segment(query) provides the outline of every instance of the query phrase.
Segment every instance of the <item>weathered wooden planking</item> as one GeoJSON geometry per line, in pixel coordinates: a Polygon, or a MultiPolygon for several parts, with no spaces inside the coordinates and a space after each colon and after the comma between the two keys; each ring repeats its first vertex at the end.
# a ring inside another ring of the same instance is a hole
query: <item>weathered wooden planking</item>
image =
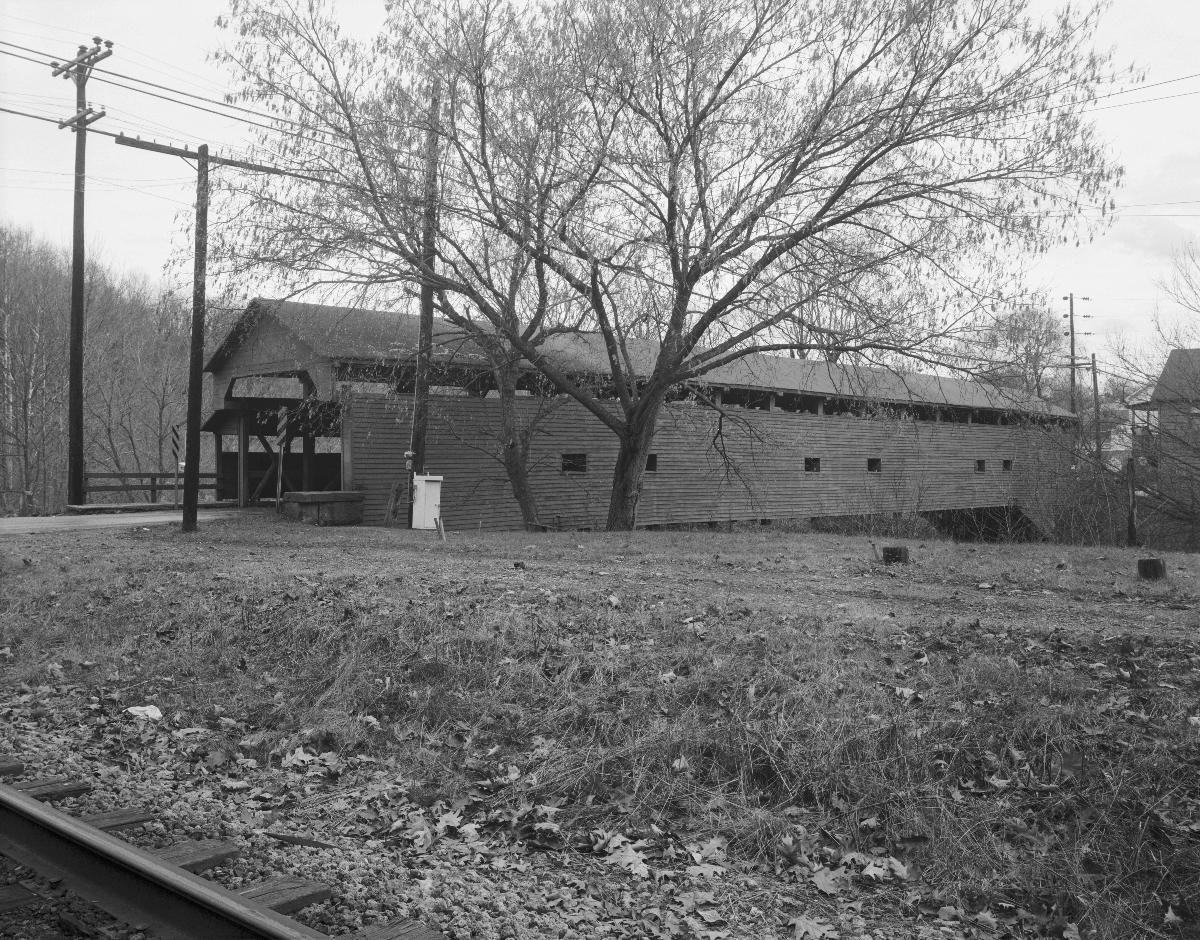
{"type": "Polygon", "coordinates": [[[237,856],[241,852],[237,846],[217,840],[186,840],[161,849],[154,850],[153,854],[163,861],[194,873],[202,872],[237,856]]]}
{"type": "Polygon", "coordinates": [[[109,832],[126,830],[153,820],[159,815],[154,811],[143,808],[129,808],[85,815],[80,817],[81,821],[96,828],[109,832]]]}
{"type": "Polygon", "coordinates": [[[19,884],[0,885],[0,913],[16,910],[43,900],[39,895],[19,884]]]}
{"type": "Polygon", "coordinates": [[[301,909],[309,905],[327,900],[333,895],[331,889],[323,883],[292,878],[279,877],[250,886],[237,891],[242,897],[252,902],[269,908],[279,913],[287,914],[301,909]]]}
{"type": "Polygon", "coordinates": [[[85,781],[66,777],[49,777],[22,781],[18,781],[12,784],[13,788],[43,802],[49,802],[87,794],[91,789],[91,784],[85,781]]]}
{"type": "Polygon", "coordinates": [[[445,940],[444,935],[438,931],[416,922],[410,921],[401,921],[389,924],[370,927],[345,936],[342,940],[445,940]]]}
{"type": "MultiPolygon", "coordinates": [[[[1061,466],[1062,458],[1048,432],[1019,426],[861,418],[747,410],[722,425],[724,456],[711,444],[718,431],[715,414],[693,406],[671,405],[665,409],[656,434],[657,471],[646,473],[638,516],[640,525],[871,513],[912,512],[1032,503],[1061,466]],[[805,458],[820,458],[820,472],[805,472],[805,458]],[[867,470],[870,459],[879,459],[879,473],[867,470]]],[[[445,396],[432,404],[426,472],[443,475],[442,514],[449,531],[520,527],[520,516],[503,468],[496,458],[497,401],[445,396]]],[[[555,400],[532,447],[530,475],[543,523],[556,528],[601,527],[605,520],[618,441],[608,429],[574,402],[555,400]],[[563,453],[587,454],[586,472],[562,472],[563,453]]],[[[365,492],[364,515],[368,524],[381,521],[393,483],[404,478],[403,452],[408,443],[409,397],[355,396],[350,401],[344,431],[344,460],[353,488],[365,492]]],[[[529,420],[546,402],[530,398],[517,403],[524,420],[529,420]]]]}

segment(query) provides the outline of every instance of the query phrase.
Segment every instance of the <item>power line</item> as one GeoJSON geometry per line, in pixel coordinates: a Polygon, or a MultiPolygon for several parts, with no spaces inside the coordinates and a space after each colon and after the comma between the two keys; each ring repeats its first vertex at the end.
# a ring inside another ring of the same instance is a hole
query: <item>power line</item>
{"type": "MultiPolygon", "coordinates": [[[[57,125],[59,122],[57,118],[49,117],[0,106],[0,112],[8,113],[34,119],[53,123],[57,125]]],[[[104,133],[101,131],[95,130],[91,130],[92,133],[104,133]]]]}
{"type": "MultiPolygon", "coordinates": [[[[346,189],[361,190],[362,187],[339,181],[276,167],[272,169],[276,174],[346,189]]],[[[1200,213],[1126,213],[1119,208],[1110,211],[1113,216],[1129,218],[1193,218],[1200,217],[1200,213]]],[[[59,123],[58,119],[0,106],[0,112],[12,114],[55,124],[59,123]]],[[[1063,216],[1073,214],[1066,210],[1062,211],[1023,215],[1022,218],[1037,218],[1047,216],[1063,216]]],[[[89,133],[100,134],[118,140],[123,138],[129,140],[127,135],[89,128],[89,133]]],[[[605,234],[614,234],[593,225],[587,226],[605,234]]],[[[1186,200],[1177,204],[1191,204],[1200,200],[1186,200]]],[[[1097,207],[1080,211],[1101,211],[1097,207]]],[[[1161,203],[1166,206],[1176,203],[1161,203]]],[[[194,158],[194,153],[187,154],[194,158]]],[[[1154,202],[1146,205],[1156,205],[1154,202]]],[[[217,162],[215,157],[212,162],[217,162]]]]}
{"type": "MultiPolygon", "coordinates": [[[[331,132],[309,128],[302,123],[281,115],[274,115],[217,99],[106,69],[97,69],[96,72],[131,81],[174,94],[181,95],[234,111],[268,120],[279,121],[304,129],[327,134],[331,132]]],[[[156,97],[162,96],[107,79],[96,77],[97,81],[156,97]]],[[[9,46],[36,55],[47,55],[42,51],[1,40],[0,45],[9,46]]],[[[169,101],[225,117],[232,117],[200,106],[165,98],[169,101]]],[[[277,127],[263,125],[249,121],[245,123],[266,129],[279,131],[277,127]]],[[[28,61],[36,61],[16,54],[4,52],[19,58],[24,58],[28,61]]]]}
{"type": "Polygon", "coordinates": [[[1200,90],[1196,90],[1172,95],[1163,96],[1135,101],[1112,104],[1094,108],[1083,109],[1083,113],[1090,113],[1158,102],[1200,94],[1200,90]]]}
{"type": "MultiPolygon", "coordinates": [[[[186,101],[182,101],[139,88],[102,78],[97,75],[96,79],[137,93],[144,94],[186,107],[190,107],[273,133],[288,136],[289,132],[275,125],[267,125],[226,114],[186,101]]],[[[222,107],[240,111],[248,114],[259,115],[272,120],[303,126],[283,116],[269,115],[239,106],[226,104],[166,86],[114,72],[112,74],[168,91],[179,93],[216,104],[222,107]]],[[[354,189],[359,187],[319,177],[309,173],[300,173],[276,168],[281,175],[354,189]]],[[[1128,217],[1179,217],[1184,218],[1195,217],[1191,214],[1138,214],[1122,212],[1120,208],[1113,210],[1105,210],[1098,207],[1091,207],[1082,211],[1111,211],[1116,215],[1128,217]]],[[[154,124],[172,136],[186,136],[184,133],[156,122],[147,122],[143,119],[134,118],[128,121],[132,124],[142,124],[143,128],[154,124]]],[[[320,142],[313,139],[311,142],[333,149],[349,153],[353,152],[352,148],[329,142],[320,142]]],[[[6,112],[42,120],[54,120],[54,119],[6,108],[0,108],[6,112]]],[[[1197,77],[1200,73],[1163,81],[1147,87],[1169,84],[1197,77]]],[[[41,65],[46,64],[0,48],[0,53],[9,55],[41,65]]],[[[37,50],[0,40],[0,44],[7,45],[37,54],[42,54],[37,50]]],[[[1142,90],[1140,87],[1135,89],[1126,89],[1098,97],[1110,97],[1142,90]]],[[[332,132],[310,128],[305,128],[314,133],[332,137],[332,132]]],[[[1056,213],[1041,213],[1037,216],[1052,215],[1066,215],[1073,214],[1065,211],[1056,213]]],[[[101,131],[92,131],[116,138],[120,136],[101,131]]],[[[1147,103],[1149,102],[1130,102],[1127,104],[1147,103]]],[[[608,234],[613,234],[604,230],[608,234]]]]}
{"type": "MultiPolygon", "coordinates": [[[[128,45],[122,44],[122,55],[146,61],[148,70],[164,75],[171,75],[198,86],[209,86],[219,94],[220,86],[210,78],[192,70],[181,67],[177,63],[156,57],[128,45]]],[[[5,11],[4,18],[8,20],[16,20],[59,33],[62,35],[40,34],[6,27],[6,33],[12,35],[27,36],[35,41],[55,43],[61,41],[68,32],[67,28],[60,25],[56,26],[17,16],[5,11]]]]}

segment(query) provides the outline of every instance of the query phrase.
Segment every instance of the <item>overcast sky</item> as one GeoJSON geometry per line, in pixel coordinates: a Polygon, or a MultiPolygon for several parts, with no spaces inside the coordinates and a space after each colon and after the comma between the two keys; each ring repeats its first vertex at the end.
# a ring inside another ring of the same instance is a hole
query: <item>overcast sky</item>
{"type": "MultiPolygon", "coordinates": [[[[1091,243],[1057,249],[1031,263],[1025,288],[1048,293],[1066,311],[1066,293],[1092,298],[1077,304],[1077,313],[1093,315],[1078,326],[1098,335],[1080,339],[1080,352],[1103,351],[1113,333],[1144,334],[1156,312],[1168,318],[1180,316],[1159,286],[1170,275],[1172,252],[1200,234],[1200,0],[1114,0],[1101,29],[1099,46],[1114,48],[1116,63],[1137,65],[1145,73],[1143,87],[1098,102],[1093,117],[1126,172],[1116,224],[1091,243]]],[[[207,56],[224,38],[213,22],[226,8],[223,0],[0,0],[0,107],[60,119],[74,112],[74,87],[41,64],[49,58],[68,59],[94,35],[114,42],[114,53],[101,67],[114,73],[158,83],[163,89],[136,87],[178,100],[165,100],[114,85],[135,83],[112,74],[94,76],[88,87],[88,100],[108,113],[94,127],[181,145],[208,142],[214,153],[235,153],[249,146],[252,127],[180,104],[180,100],[208,108],[203,98],[221,99],[228,86],[224,74],[207,56]]],[[[111,138],[91,134],[88,141],[87,230],[94,257],[118,268],[159,278],[173,247],[180,247],[181,212],[190,218],[194,198],[195,172],[180,159],[117,146],[111,138]]],[[[66,248],[71,243],[73,135],[51,123],[0,112],[0,216],[66,248]]],[[[383,19],[383,0],[343,0],[344,19],[359,33],[367,33],[383,19]]],[[[169,286],[188,289],[178,273],[169,286]]],[[[1049,0],[1036,0],[1039,6],[1057,6],[1049,0]]]]}

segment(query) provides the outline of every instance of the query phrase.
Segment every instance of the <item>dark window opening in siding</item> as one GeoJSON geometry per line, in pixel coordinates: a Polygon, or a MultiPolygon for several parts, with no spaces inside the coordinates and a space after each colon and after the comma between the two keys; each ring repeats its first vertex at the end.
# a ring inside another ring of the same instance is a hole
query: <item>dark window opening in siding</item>
{"type": "Polygon", "coordinates": [[[658,468],[658,456],[656,453],[652,453],[647,456],[645,471],[648,472],[657,472],[658,468]]]}
{"type": "Polygon", "coordinates": [[[794,413],[816,415],[820,413],[822,401],[821,397],[792,393],[779,392],[776,396],[776,408],[779,410],[794,413]]]}
{"type": "Polygon", "coordinates": [[[821,458],[817,457],[806,457],[804,460],[804,471],[807,473],[819,473],[821,470],[821,458]]]}
{"type": "Polygon", "coordinates": [[[585,473],[587,469],[587,457],[586,453],[565,453],[561,455],[561,471],[565,473],[585,473]]]}
{"type": "Polygon", "coordinates": [[[882,473],[882,462],[881,458],[867,458],[867,472],[872,473],[882,473]]]}
{"type": "Polygon", "coordinates": [[[726,388],[722,395],[722,403],[726,405],[738,406],[752,410],[770,410],[771,404],[771,392],[753,389],[726,388]]]}
{"type": "Polygon", "coordinates": [[[1002,472],[1011,472],[1013,469],[1013,459],[1006,459],[1002,461],[1002,472]]]}
{"type": "Polygon", "coordinates": [[[982,473],[986,472],[986,460],[982,459],[975,460],[975,473],[982,473]]]}

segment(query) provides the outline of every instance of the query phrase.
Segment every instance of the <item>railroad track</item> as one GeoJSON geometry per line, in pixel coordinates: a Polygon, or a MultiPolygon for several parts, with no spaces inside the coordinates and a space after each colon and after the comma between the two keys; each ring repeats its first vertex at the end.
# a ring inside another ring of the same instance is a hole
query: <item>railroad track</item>
{"type": "MultiPolygon", "coordinates": [[[[322,883],[284,877],[275,878],[232,892],[198,874],[240,854],[238,846],[214,840],[190,840],[153,852],[140,849],[113,834],[149,823],[157,814],[137,808],[76,818],[45,804],[89,792],[88,783],[59,777],[0,784],[0,854],[62,886],[121,921],[169,940],[308,940],[329,937],[285,915],[331,897],[331,889],[322,883]]],[[[445,940],[440,933],[413,921],[400,921],[347,934],[338,940],[445,940]]],[[[46,898],[25,884],[0,886],[0,913],[46,902],[46,898]]],[[[22,763],[0,756],[0,778],[23,774],[22,763]]]]}

